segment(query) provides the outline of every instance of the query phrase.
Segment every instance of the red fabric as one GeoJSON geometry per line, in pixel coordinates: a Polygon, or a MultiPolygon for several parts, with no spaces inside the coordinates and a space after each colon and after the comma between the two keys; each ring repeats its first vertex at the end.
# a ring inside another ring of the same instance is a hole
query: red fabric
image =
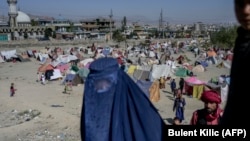
{"type": "Polygon", "coordinates": [[[214,102],[218,104],[222,103],[221,102],[221,98],[217,92],[212,90],[207,90],[209,91],[204,91],[201,97],[201,100],[204,102],[214,102]]]}
{"type": "Polygon", "coordinates": [[[122,58],[119,57],[117,58],[118,64],[122,65],[121,64],[123,63],[122,58]]]}
{"type": "MultiPolygon", "coordinates": [[[[218,107],[216,111],[212,114],[207,114],[205,117],[205,119],[207,123],[207,125],[218,125],[219,120],[218,122],[218,120],[221,116],[222,118],[223,112],[223,110],[222,109],[218,107]]],[[[198,110],[194,112],[191,119],[190,124],[191,125],[197,125],[198,117],[199,119],[198,114],[198,110]]]]}
{"type": "Polygon", "coordinates": [[[185,94],[189,95],[187,96],[192,96],[193,91],[193,87],[188,85],[186,81],[184,84],[185,94]]]}
{"type": "Polygon", "coordinates": [[[215,112],[212,114],[207,114],[206,116],[206,120],[207,122],[211,122],[212,126],[214,124],[218,124],[218,120],[221,115],[222,117],[223,110],[219,108],[217,108],[216,112],[215,112]]]}

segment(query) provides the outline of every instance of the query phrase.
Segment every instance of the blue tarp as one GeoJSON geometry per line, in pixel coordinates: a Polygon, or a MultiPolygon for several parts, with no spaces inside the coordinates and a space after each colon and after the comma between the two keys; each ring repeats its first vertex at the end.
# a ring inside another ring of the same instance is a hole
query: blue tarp
{"type": "Polygon", "coordinates": [[[64,78],[63,85],[66,81],[67,79],[68,81],[71,80],[72,82],[76,74],[67,74],[65,80],[64,78]]]}
{"type": "Polygon", "coordinates": [[[201,65],[205,68],[206,67],[208,67],[208,63],[205,61],[200,61],[201,65]]]}

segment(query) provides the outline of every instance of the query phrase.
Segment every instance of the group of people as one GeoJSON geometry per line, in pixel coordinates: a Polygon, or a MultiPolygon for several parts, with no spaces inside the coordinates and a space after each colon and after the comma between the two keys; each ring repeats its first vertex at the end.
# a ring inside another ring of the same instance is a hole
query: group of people
{"type": "MultiPolygon", "coordinates": [[[[149,99],[129,75],[121,69],[116,59],[111,57],[103,57],[105,58],[100,58],[91,63],[89,68],[90,72],[86,80],[85,85],[83,103],[81,121],[81,134],[83,138],[98,140],[111,140],[115,139],[117,140],[125,138],[128,140],[157,140],[163,138],[163,134],[165,131],[167,125],[163,120],[158,112],[149,99]],[[115,132],[115,134],[111,133],[115,132]]],[[[194,112],[189,125],[218,125],[223,115],[223,111],[219,106],[221,100],[219,95],[216,91],[210,90],[206,90],[202,95],[201,99],[204,103],[204,108],[198,110],[194,112]]],[[[180,88],[176,90],[176,97],[175,97],[173,109],[176,113],[173,125],[181,125],[184,118],[184,112],[186,103],[185,98],[182,97],[182,91],[180,88]]],[[[182,84],[184,79],[180,79],[182,84]]]]}
{"type": "MultiPolygon", "coordinates": [[[[166,140],[165,131],[166,133],[166,125],[157,111],[142,91],[124,71],[120,71],[117,63],[115,59],[107,58],[102,58],[93,62],[90,67],[90,73],[86,81],[85,86],[81,119],[81,136],[83,140],[94,140],[98,141],[103,140],[142,140],[147,141],[156,140],[154,141],[166,140]],[[105,81],[107,86],[105,89],[101,89],[97,86],[101,81],[105,81]]],[[[250,60],[250,47],[249,43],[250,37],[250,0],[234,0],[236,17],[240,24],[237,32],[238,34],[235,45],[230,77],[231,77],[227,102],[224,112],[219,106],[221,99],[217,91],[211,90],[207,90],[203,92],[201,99],[204,103],[204,108],[195,111],[190,122],[191,125],[236,125],[240,124],[239,121],[245,121],[243,122],[246,126],[249,118],[249,117],[246,113],[243,117],[239,115],[240,111],[238,110],[245,107],[247,98],[242,98],[241,95],[247,93],[248,83],[241,83],[242,78],[250,79],[248,74],[249,69],[245,67],[247,62],[243,60],[250,60]]],[[[178,92],[177,99],[174,105],[174,110],[179,110],[178,107],[183,107],[185,104],[184,100],[178,92]]],[[[181,124],[179,119],[175,117],[174,124],[177,125],[181,124]]]]}

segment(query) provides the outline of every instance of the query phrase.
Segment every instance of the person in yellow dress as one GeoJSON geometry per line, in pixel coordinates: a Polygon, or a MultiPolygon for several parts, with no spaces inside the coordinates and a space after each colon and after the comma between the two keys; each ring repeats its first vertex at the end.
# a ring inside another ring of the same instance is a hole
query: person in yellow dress
{"type": "Polygon", "coordinates": [[[164,89],[165,87],[166,80],[165,77],[160,77],[159,82],[160,80],[160,86],[159,84],[160,89],[164,89]]]}

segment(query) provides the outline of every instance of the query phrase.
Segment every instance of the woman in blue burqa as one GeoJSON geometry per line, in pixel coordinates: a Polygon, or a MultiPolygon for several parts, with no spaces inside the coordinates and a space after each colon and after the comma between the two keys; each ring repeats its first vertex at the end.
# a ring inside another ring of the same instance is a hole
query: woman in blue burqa
{"type": "Polygon", "coordinates": [[[164,132],[166,125],[157,111],[144,93],[130,77],[122,70],[120,68],[117,59],[106,57],[98,59],[91,63],[90,68],[89,66],[90,72],[85,82],[81,121],[81,138],[85,141],[160,141],[165,140],[164,132]]]}

